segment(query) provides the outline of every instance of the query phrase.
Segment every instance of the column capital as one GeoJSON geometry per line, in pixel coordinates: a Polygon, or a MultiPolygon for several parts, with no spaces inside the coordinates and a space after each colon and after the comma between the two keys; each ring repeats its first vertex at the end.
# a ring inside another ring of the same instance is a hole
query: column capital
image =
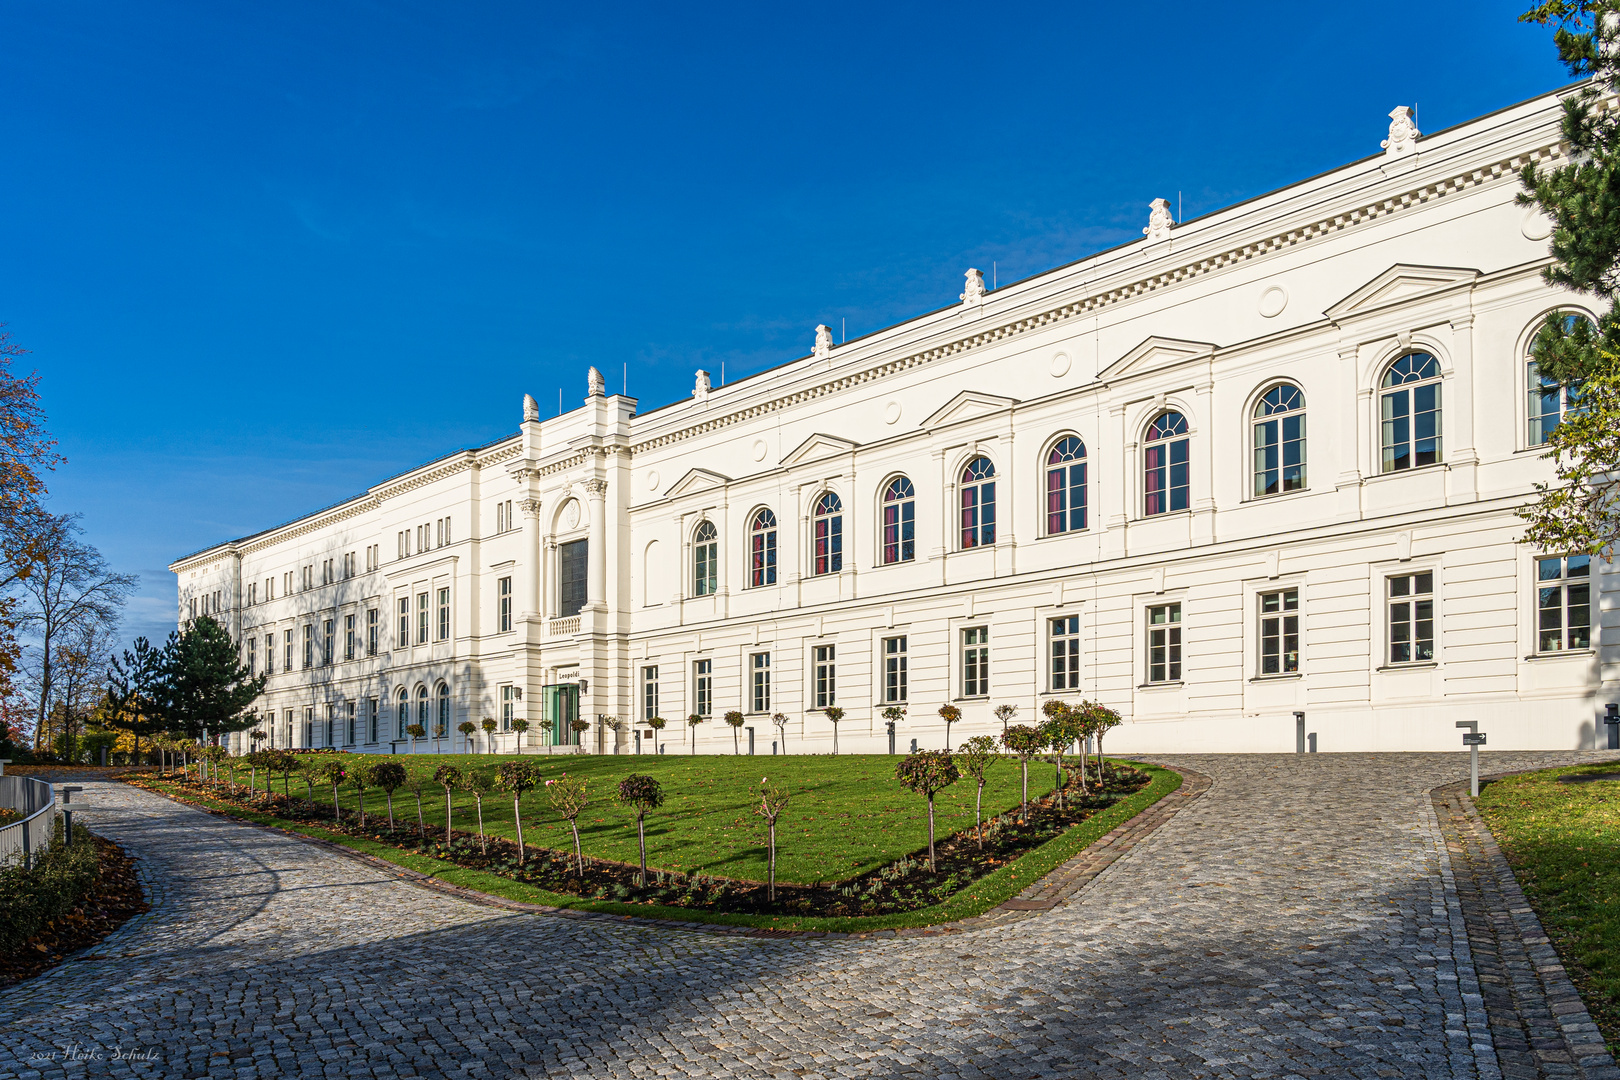
{"type": "Polygon", "coordinates": [[[583,482],[581,486],[590,495],[594,497],[600,497],[604,496],[608,488],[608,481],[601,479],[591,479],[583,482]]]}

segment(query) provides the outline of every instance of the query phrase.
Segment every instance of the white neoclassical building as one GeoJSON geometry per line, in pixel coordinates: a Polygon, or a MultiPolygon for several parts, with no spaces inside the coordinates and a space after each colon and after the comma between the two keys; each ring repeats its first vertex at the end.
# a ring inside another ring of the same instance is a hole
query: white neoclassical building
{"type": "Polygon", "coordinates": [[[644,413],[591,372],[583,406],[544,421],[529,399],[517,434],[398,475],[335,507],[176,561],[181,617],[217,612],[241,638],[247,663],[271,675],[262,705],[274,743],[424,752],[468,748],[460,723],[495,721],[469,748],[624,752],[733,752],[726,711],[744,712],[743,751],[826,752],[834,742],[825,707],[842,707],[842,750],[887,750],[883,708],[904,703],[900,745],[943,746],[942,703],[962,709],[951,739],[1001,730],[992,708],[1010,702],[1028,719],[1049,697],[1101,699],[1127,718],[1108,740],[1110,751],[1294,750],[1298,711],[1323,750],[1460,749],[1456,721],[1478,720],[1494,748],[1593,746],[1603,702],[1620,694],[1609,565],[1522,546],[1518,510],[1552,471],[1540,445],[1568,402],[1526,362],[1529,336],[1548,311],[1592,312],[1544,283],[1549,222],[1515,202],[1521,165],[1561,160],[1558,95],[1549,95],[1427,137],[1397,108],[1379,153],[1314,178],[1184,224],[1156,199],[1142,239],[990,292],[973,270],[960,296],[942,309],[840,346],[820,327],[811,355],[717,389],[701,371],[691,397],[644,413]],[[404,728],[419,721],[430,735],[413,745],[404,728]]]}

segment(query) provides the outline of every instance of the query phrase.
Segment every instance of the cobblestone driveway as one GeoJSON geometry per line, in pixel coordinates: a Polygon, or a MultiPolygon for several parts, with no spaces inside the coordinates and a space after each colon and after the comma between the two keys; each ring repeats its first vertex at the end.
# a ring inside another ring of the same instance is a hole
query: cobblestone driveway
{"type": "MultiPolygon", "coordinates": [[[[1429,789],[1467,775],[1461,755],[1192,756],[1165,760],[1212,775],[1215,784],[1067,904],[1022,922],[954,935],[860,940],[755,939],[505,912],[419,889],[378,870],[268,831],[244,827],[120,784],[94,784],[95,827],[140,856],[155,906],[87,956],[0,994],[0,1076],[408,1076],[1027,1077],[1057,1075],[1146,1078],[1215,1076],[1502,1077],[1429,789]]],[[[1487,771],[1508,771],[1604,755],[1485,754],[1487,771]]],[[[1533,1074],[1577,1075],[1551,1050],[1533,1074]]]]}

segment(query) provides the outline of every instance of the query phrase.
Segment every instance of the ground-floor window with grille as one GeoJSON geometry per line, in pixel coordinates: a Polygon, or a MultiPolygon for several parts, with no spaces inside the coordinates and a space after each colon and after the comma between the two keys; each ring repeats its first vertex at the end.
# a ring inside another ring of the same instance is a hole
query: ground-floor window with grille
{"type": "Polygon", "coordinates": [[[1258,598],[1260,675],[1269,675],[1295,673],[1299,670],[1299,597],[1297,588],[1261,593],[1258,598]]]}
{"type": "Polygon", "coordinates": [[[1180,682],[1182,674],[1181,604],[1151,605],[1147,610],[1147,674],[1149,683],[1180,682]]]}
{"type": "Polygon", "coordinates": [[[962,630],[962,668],[963,674],[962,697],[983,697],[989,694],[988,627],[972,627],[962,630]]]}
{"type": "Polygon", "coordinates": [[[905,636],[883,639],[883,701],[888,704],[902,704],[908,701],[908,642],[905,636]]]}
{"type": "Polygon", "coordinates": [[[1537,651],[1550,652],[1590,648],[1590,557],[1585,555],[1561,557],[1545,557],[1537,560],[1537,651]]]}
{"type": "Polygon", "coordinates": [[[706,717],[712,715],[712,661],[707,659],[694,661],[694,688],[695,714],[706,717]]]}
{"type": "Polygon", "coordinates": [[[1432,571],[1388,577],[1387,581],[1389,664],[1399,664],[1432,661],[1434,657],[1434,576],[1432,571]]]}
{"type": "Polygon", "coordinates": [[[814,707],[821,710],[836,705],[836,646],[832,645],[814,646],[813,654],[814,660],[814,707]]]}
{"type": "Polygon", "coordinates": [[[1049,619],[1050,644],[1050,690],[1054,692],[1080,690],[1080,620],[1078,614],[1049,619]]]}

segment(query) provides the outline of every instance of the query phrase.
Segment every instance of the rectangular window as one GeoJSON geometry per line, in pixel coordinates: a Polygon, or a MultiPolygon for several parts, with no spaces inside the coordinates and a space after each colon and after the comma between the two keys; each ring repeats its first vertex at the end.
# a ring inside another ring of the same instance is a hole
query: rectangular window
{"type": "Polygon", "coordinates": [[[346,704],[347,720],[347,738],[346,745],[354,745],[357,741],[358,732],[357,719],[357,702],[350,701],[346,704]]]}
{"type": "Polygon", "coordinates": [[[284,660],[283,671],[292,672],[294,665],[294,631],[290,628],[283,631],[284,643],[284,660]]]}
{"type": "Polygon", "coordinates": [[[335,620],[326,619],[323,626],[323,639],[322,662],[324,666],[332,664],[334,657],[335,631],[335,620]]]}
{"type": "Polygon", "coordinates": [[[908,702],[908,639],[904,636],[885,638],[882,643],[883,655],[883,676],[882,699],[885,704],[902,704],[908,702]]]}
{"type": "Polygon", "coordinates": [[[449,516],[443,519],[442,530],[442,543],[445,545],[452,543],[452,533],[451,524],[452,520],[449,516]]]}
{"type": "Polygon", "coordinates": [[[314,745],[315,734],[314,729],[314,706],[306,706],[304,712],[304,734],[303,746],[310,747],[314,745]]]}
{"type": "Polygon", "coordinates": [[[962,630],[963,651],[962,655],[963,673],[963,697],[984,697],[989,695],[989,656],[987,627],[973,627],[962,630]]]}
{"type": "Polygon", "coordinates": [[[642,709],[644,718],[649,720],[659,715],[658,672],[658,666],[643,666],[641,670],[642,686],[642,709]]]}
{"type": "Polygon", "coordinates": [[[509,632],[512,628],[512,577],[503,577],[498,580],[498,632],[509,632]]]}
{"type": "Polygon", "coordinates": [[[345,660],[354,660],[356,651],[356,615],[349,614],[344,617],[345,629],[345,660]]]}
{"type": "Polygon", "coordinates": [[[248,592],[247,603],[250,607],[256,603],[257,590],[255,582],[248,585],[248,592]]]}
{"type": "Polygon", "coordinates": [[[438,591],[438,640],[447,640],[450,636],[451,617],[450,600],[450,589],[442,586],[438,591]]]}
{"type": "Polygon", "coordinates": [[[562,544],[558,548],[558,572],[559,588],[558,617],[570,617],[579,614],[587,599],[588,540],[577,540],[562,544]]]}
{"type": "Polygon", "coordinates": [[[275,670],[275,636],[273,633],[265,635],[265,675],[273,675],[275,670]]]}
{"type": "Polygon", "coordinates": [[[249,637],[247,640],[247,668],[250,676],[255,676],[257,673],[257,637],[249,637]]]}
{"type": "Polygon", "coordinates": [[[1148,607],[1147,612],[1148,681],[1152,683],[1177,682],[1181,681],[1182,653],[1181,624],[1181,605],[1177,603],[1148,607]]]}
{"type": "Polygon", "coordinates": [[[498,534],[505,531],[505,506],[504,502],[497,501],[495,508],[495,533],[498,534]]]}
{"type": "Polygon", "coordinates": [[[768,713],[771,709],[771,679],[770,656],[768,652],[752,654],[750,658],[751,680],[751,711],[755,713],[768,713]]]}
{"type": "Polygon", "coordinates": [[[814,708],[824,709],[836,705],[836,646],[832,645],[814,646],[814,708]]]}
{"type": "Polygon", "coordinates": [[[377,697],[368,698],[367,720],[369,728],[368,733],[368,742],[375,745],[379,739],[379,708],[380,702],[377,697]]]}
{"type": "Polygon", "coordinates": [[[307,623],[303,628],[304,633],[303,640],[303,668],[307,669],[312,667],[314,663],[314,626],[307,623]]]}
{"type": "Polygon", "coordinates": [[[500,708],[501,714],[500,721],[502,731],[512,731],[512,724],[515,714],[515,698],[513,685],[505,684],[500,687],[500,708]]]}
{"type": "Polygon", "coordinates": [[[337,705],[329,703],[326,710],[326,719],[324,735],[324,741],[326,746],[335,746],[338,732],[337,727],[337,705]]]}
{"type": "Polygon", "coordinates": [[[1054,692],[1080,690],[1080,665],[1081,649],[1080,622],[1078,614],[1049,619],[1050,690],[1054,692]]]}
{"type": "Polygon", "coordinates": [[[417,639],[417,644],[425,644],[429,641],[430,625],[430,593],[423,592],[418,594],[417,601],[418,630],[417,639]]]}
{"type": "Polygon", "coordinates": [[[400,597],[398,601],[398,626],[397,645],[402,648],[409,645],[409,608],[410,602],[408,597],[400,597]]]}
{"type": "Polygon", "coordinates": [[[285,709],[283,716],[283,746],[291,748],[293,744],[294,714],[294,710],[290,709],[285,709]]]}
{"type": "Polygon", "coordinates": [[[379,645],[379,609],[370,607],[367,612],[367,656],[377,656],[379,645]]]}
{"type": "Polygon", "coordinates": [[[1399,664],[1432,661],[1434,657],[1434,619],[1433,572],[1393,576],[1387,579],[1388,605],[1389,664],[1399,664]]]}
{"type": "Polygon", "coordinates": [[[694,689],[695,713],[706,717],[712,715],[712,661],[707,659],[694,661],[694,689]]]}
{"type": "Polygon", "coordinates": [[[1290,674],[1299,671],[1299,598],[1297,588],[1261,593],[1258,598],[1259,612],[1259,635],[1260,675],[1290,674]]]}
{"type": "Polygon", "coordinates": [[[1546,558],[1537,559],[1537,651],[1551,652],[1590,648],[1591,576],[1589,555],[1546,558]]]}

